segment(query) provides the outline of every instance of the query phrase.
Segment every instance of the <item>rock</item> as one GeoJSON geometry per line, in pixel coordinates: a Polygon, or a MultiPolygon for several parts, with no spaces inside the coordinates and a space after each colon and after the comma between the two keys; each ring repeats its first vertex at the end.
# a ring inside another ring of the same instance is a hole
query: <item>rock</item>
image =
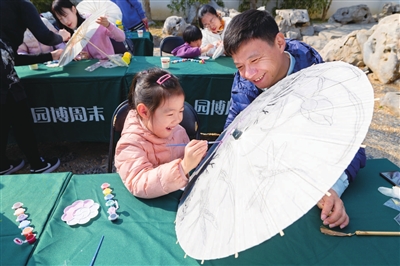
{"type": "Polygon", "coordinates": [[[314,30],[306,27],[310,25],[310,21],[309,16],[307,10],[297,9],[283,9],[279,10],[276,10],[276,15],[275,19],[281,32],[288,38],[302,40],[301,27],[305,27],[303,30],[310,36],[314,34],[314,30]]]}
{"type": "Polygon", "coordinates": [[[305,25],[301,27],[300,30],[302,36],[313,36],[314,34],[314,27],[309,25],[305,25]]]}
{"type": "Polygon", "coordinates": [[[303,41],[311,46],[320,53],[320,52],[326,45],[329,41],[325,39],[323,39],[317,36],[303,36],[303,41]]]}
{"type": "Polygon", "coordinates": [[[357,31],[355,31],[341,38],[332,40],[321,50],[320,54],[324,60],[328,62],[331,61],[343,61],[357,66],[364,65],[363,61],[363,57],[360,46],[358,44],[356,36],[357,31]]]}
{"type": "Polygon", "coordinates": [[[400,67],[400,48],[399,50],[400,42],[400,29],[399,14],[394,14],[381,19],[375,30],[364,44],[363,49],[363,60],[368,67],[373,71],[378,79],[383,83],[389,83],[394,81],[400,77],[399,69],[400,67]]]}
{"type": "Polygon", "coordinates": [[[357,41],[360,47],[362,54],[363,52],[363,50],[364,44],[372,34],[376,28],[376,25],[369,29],[362,29],[358,31],[356,35],[357,41]]]}
{"type": "Polygon", "coordinates": [[[381,99],[380,103],[382,106],[386,106],[393,110],[397,115],[400,115],[400,92],[387,92],[384,97],[385,98],[381,99]]]}
{"type": "Polygon", "coordinates": [[[167,35],[178,36],[182,36],[183,34],[183,32],[189,24],[187,24],[185,20],[181,17],[175,16],[169,16],[165,21],[163,27],[163,34],[167,35]]]}
{"type": "Polygon", "coordinates": [[[369,8],[367,5],[363,4],[359,5],[353,6],[348,7],[340,8],[329,18],[328,22],[338,22],[342,24],[355,23],[370,23],[375,22],[374,18],[373,18],[369,8]]]}

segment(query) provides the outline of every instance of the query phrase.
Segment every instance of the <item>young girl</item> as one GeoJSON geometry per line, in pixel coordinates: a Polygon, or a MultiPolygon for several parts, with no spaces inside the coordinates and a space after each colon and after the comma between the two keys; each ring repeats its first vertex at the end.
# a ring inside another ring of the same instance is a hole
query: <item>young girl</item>
{"type": "MultiPolygon", "coordinates": [[[[71,36],[77,28],[83,23],[85,19],[78,12],[75,5],[68,0],[55,0],[52,4],[51,12],[57,22],[57,26],[61,29],[65,29],[71,33],[71,36]]],[[[101,25],[96,31],[94,35],[90,38],[90,42],[96,46],[107,55],[115,54],[113,46],[110,39],[111,38],[119,42],[123,42],[125,39],[125,33],[114,25],[108,21],[106,17],[99,17],[95,22],[101,25]]],[[[79,57],[77,56],[76,60],[93,58],[102,59],[106,59],[106,56],[91,44],[89,42],[84,48],[79,57]]]]}
{"type": "Polygon", "coordinates": [[[170,52],[175,56],[176,56],[187,58],[191,58],[201,56],[199,55],[204,54],[210,49],[214,48],[214,45],[210,44],[207,45],[200,48],[202,43],[202,35],[201,31],[197,26],[193,25],[189,25],[184,31],[183,34],[183,38],[185,42],[185,43],[177,47],[173,50],[170,52]]]}
{"type": "Polygon", "coordinates": [[[186,186],[188,181],[187,174],[196,167],[207,151],[207,142],[198,140],[190,141],[184,128],[179,125],[183,118],[184,102],[184,92],[176,77],[162,69],[154,68],[137,74],[133,79],[128,96],[130,110],[126,118],[120,140],[117,143],[115,155],[115,166],[125,185],[133,195],[143,198],[155,198],[177,190],[186,186]],[[181,143],[188,143],[185,147],[179,146],[169,146],[169,144],[178,144],[181,143]]]}

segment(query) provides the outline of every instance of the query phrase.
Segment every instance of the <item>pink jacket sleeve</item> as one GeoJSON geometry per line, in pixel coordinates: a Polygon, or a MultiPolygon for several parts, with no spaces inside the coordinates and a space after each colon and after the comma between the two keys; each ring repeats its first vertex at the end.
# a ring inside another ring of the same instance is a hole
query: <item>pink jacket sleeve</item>
{"type": "Polygon", "coordinates": [[[141,198],[153,198],[168,194],[181,188],[187,185],[188,180],[184,173],[180,163],[182,159],[176,159],[168,163],[165,163],[155,167],[149,162],[146,156],[146,152],[139,147],[130,146],[124,148],[124,157],[127,156],[131,158],[122,163],[118,171],[127,189],[134,195],[141,198]]]}
{"type": "Polygon", "coordinates": [[[111,38],[115,40],[115,41],[122,42],[126,39],[125,34],[122,30],[117,27],[112,23],[111,22],[108,28],[107,27],[107,32],[106,34],[111,38]]]}

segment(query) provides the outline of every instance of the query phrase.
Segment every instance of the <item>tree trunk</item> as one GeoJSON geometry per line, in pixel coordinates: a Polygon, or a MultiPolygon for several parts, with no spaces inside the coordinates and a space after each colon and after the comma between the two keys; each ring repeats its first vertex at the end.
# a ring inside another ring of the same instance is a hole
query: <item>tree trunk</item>
{"type": "Polygon", "coordinates": [[[257,0],[250,0],[250,9],[257,9],[257,0]]]}
{"type": "Polygon", "coordinates": [[[147,19],[148,19],[149,24],[153,24],[154,23],[152,19],[151,13],[150,0],[143,0],[142,2],[143,4],[147,19]]]}
{"type": "Polygon", "coordinates": [[[332,1],[333,0],[330,0],[326,1],[324,6],[323,9],[322,15],[321,18],[323,21],[326,20],[327,13],[331,5],[332,1]]]}

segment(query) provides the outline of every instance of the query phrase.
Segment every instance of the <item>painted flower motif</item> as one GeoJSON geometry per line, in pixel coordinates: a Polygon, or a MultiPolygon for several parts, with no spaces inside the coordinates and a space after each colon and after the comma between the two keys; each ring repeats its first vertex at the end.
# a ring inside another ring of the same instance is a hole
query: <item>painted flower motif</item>
{"type": "Polygon", "coordinates": [[[86,199],[88,200],[78,200],[76,201],[72,204],[64,209],[64,213],[61,218],[64,221],[69,225],[84,224],[90,221],[90,220],[98,215],[98,210],[100,206],[99,204],[90,199],[86,199]]]}
{"type": "Polygon", "coordinates": [[[308,119],[318,124],[327,125],[332,125],[333,121],[333,105],[326,96],[316,95],[311,98],[305,100],[301,106],[301,113],[308,119]]]}

